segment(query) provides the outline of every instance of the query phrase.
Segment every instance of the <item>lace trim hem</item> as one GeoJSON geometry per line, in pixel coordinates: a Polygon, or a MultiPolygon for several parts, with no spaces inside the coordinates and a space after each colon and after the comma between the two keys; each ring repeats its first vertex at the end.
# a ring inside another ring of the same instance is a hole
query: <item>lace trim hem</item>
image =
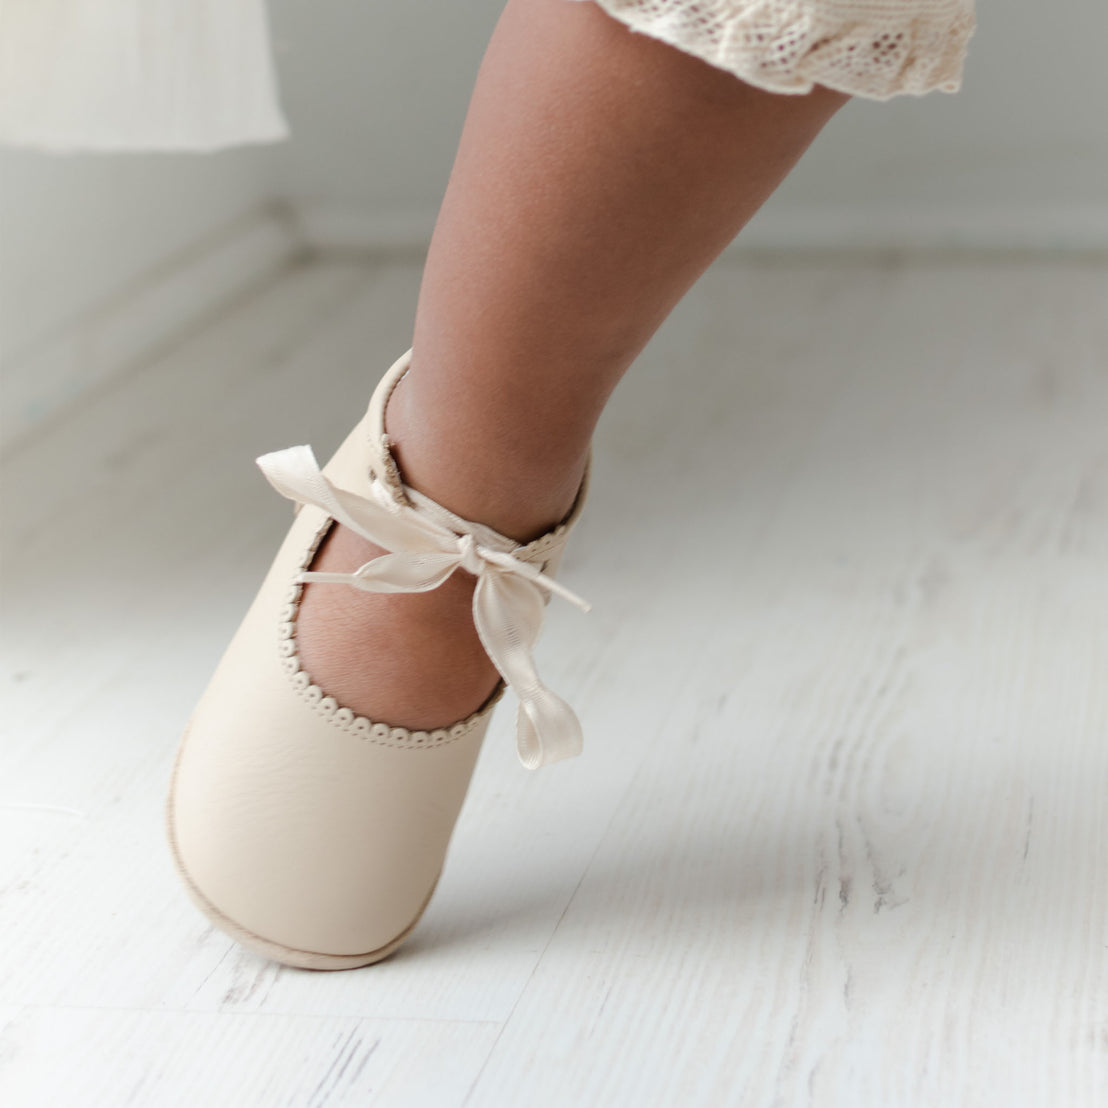
{"type": "Polygon", "coordinates": [[[972,0],[920,0],[915,4],[887,4],[887,12],[848,3],[817,5],[804,0],[596,0],[604,11],[630,28],[676,47],[769,92],[806,95],[816,84],[865,99],[886,100],[899,95],[923,95],[937,89],[951,94],[960,90],[968,43],[977,28],[972,0]],[[866,19],[848,19],[852,9],[866,19]]]}

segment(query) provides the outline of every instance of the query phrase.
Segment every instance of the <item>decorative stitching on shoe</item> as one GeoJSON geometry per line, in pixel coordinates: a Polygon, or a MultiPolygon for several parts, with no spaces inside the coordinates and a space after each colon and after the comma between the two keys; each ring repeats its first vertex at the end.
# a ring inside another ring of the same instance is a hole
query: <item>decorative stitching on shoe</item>
{"type": "Polygon", "coordinates": [[[562,523],[530,543],[523,545],[512,551],[513,556],[520,560],[532,563],[536,560],[564,543],[568,529],[566,523],[562,523]]]}
{"type": "MultiPolygon", "coordinates": [[[[337,700],[313,682],[301,664],[296,642],[296,622],[304,587],[304,583],[292,583],[286,594],[286,604],[281,608],[278,629],[278,646],[282,667],[300,698],[320,716],[336,727],[364,741],[396,749],[416,750],[442,747],[466,737],[501,698],[505,687],[502,680],[482,707],[449,727],[414,731],[373,720],[339,704],[337,700]]],[[[336,521],[329,518],[318,530],[296,569],[296,575],[307,569],[323,539],[336,521]]]]}
{"type": "MultiPolygon", "coordinates": [[[[395,501],[405,506],[410,506],[411,502],[391,449],[391,441],[387,434],[382,434],[380,445],[380,460],[383,471],[379,476],[388,488],[395,501]]],[[[370,466],[371,473],[375,472],[374,467],[370,466]]]]}

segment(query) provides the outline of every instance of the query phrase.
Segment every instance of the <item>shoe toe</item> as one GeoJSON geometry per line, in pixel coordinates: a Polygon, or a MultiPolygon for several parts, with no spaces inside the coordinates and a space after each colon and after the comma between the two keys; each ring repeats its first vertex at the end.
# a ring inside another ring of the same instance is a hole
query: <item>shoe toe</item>
{"type": "Polygon", "coordinates": [[[365,964],[389,953],[417,922],[437,882],[494,703],[448,730],[416,733],[371,722],[339,707],[311,683],[285,647],[290,640],[282,630],[282,611],[305,551],[327,519],[315,509],[301,510],[259,593],[227,649],[192,716],[178,754],[167,807],[168,835],[175,864],[191,898],[215,924],[245,945],[287,964],[325,968],[365,964]]]}

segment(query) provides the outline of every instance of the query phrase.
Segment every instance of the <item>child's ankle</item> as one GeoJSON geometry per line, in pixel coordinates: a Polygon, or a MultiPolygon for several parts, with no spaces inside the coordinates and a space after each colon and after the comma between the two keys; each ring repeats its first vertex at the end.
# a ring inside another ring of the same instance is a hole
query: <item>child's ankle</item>
{"type": "Polygon", "coordinates": [[[411,412],[411,395],[406,374],[395,387],[386,411],[386,431],[404,482],[462,518],[484,524],[515,542],[526,543],[543,535],[565,519],[577,498],[587,460],[587,449],[568,467],[560,460],[554,464],[531,444],[518,450],[496,449],[495,444],[478,449],[470,448],[463,454],[447,447],[441,434],[411,412]]]}

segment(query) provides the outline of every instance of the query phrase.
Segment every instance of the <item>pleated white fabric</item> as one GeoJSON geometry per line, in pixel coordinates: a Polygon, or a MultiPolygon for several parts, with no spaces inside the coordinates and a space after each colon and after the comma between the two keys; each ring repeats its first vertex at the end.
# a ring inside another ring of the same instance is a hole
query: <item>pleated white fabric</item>
{"type": "Polygon", "coordinates": [[[288,136],[288,127],[278,100],[265,0],[0,0],[0,143],[51,150],[213,150],[237,145],[278,141],[288,136]]]}

